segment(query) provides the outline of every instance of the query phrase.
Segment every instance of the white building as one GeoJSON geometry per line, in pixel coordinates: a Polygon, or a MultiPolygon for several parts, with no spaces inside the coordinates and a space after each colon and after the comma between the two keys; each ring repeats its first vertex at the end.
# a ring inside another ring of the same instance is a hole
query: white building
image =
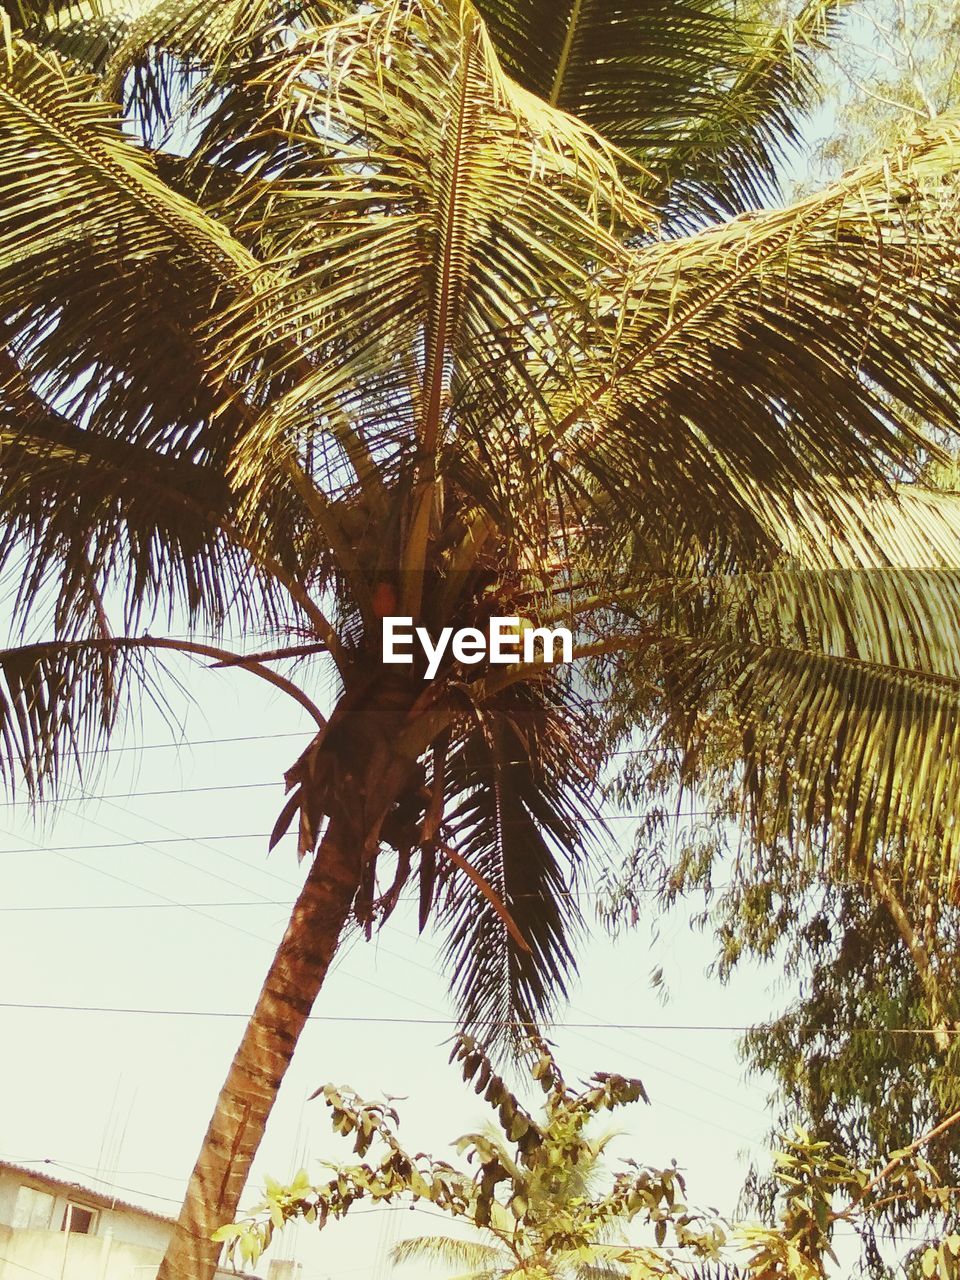
{"type": "MultiPolygon", "coordinates": [[[[99,1190],[0,1160],[0,1280],[153,1280],[174,1226],[175,1219],[118,1198],[107,1189],[99,1190]]],[[[284,1263],[270,1267],[274,1280],[296,1277],[300,1269],[296,1264],[284,1263]]],[[[236,1280],[241,1273],[227,1267],[217,1271],[218,1280],[236,1280]]]]}

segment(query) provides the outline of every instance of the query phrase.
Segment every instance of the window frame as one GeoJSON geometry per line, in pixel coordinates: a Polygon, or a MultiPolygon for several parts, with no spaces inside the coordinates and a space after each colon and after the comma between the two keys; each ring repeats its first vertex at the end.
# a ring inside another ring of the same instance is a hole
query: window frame
{"type": "Polygon", "coordinates": [[[96,1235],[99,1224],[99,1209],[81,1202],[68,1199],[65,1203],[63,1217],[61,1222],[60,1231],[67,1234],[90,1235],[96,1235]],[[74,1213],[76,1211],[89,1216],[89,1221],[85,1230],[78,1230],[73,1227],[74,1213]]]}

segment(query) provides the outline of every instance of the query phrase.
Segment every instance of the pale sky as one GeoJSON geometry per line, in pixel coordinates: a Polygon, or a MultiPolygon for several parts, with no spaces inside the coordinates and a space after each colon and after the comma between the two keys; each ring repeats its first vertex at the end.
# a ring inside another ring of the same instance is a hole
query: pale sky
{"type": "MultiPolygon", "coordinates": [[[[50,1159],[55,1176],[97,1176],[174,1214],[214,1101],[302,878],[289,838],[268,859],[265,840],[283,799],[282,774],[313,733],[297,706],[242,672],[210,672],[185,664],[177,671],[198,702],[184,713],[184,746],[178,751],[152,707],[89,790],[100,799],[44,807],[45,827],[36,827],[25,804],[6,804],[0,822],[0,961],[7,976],[0,1013],[0,1082],[4,1099],[0,1156],[22,1162],[50,1159]],[[102,1009],[179,1011],[173,1015],[97,1011],[102,1009]]],[[[742,973],[727,989],[703,976],[712,948],[677,912],[665,920],[655,943],[648,920],[615,942],[597,931],[582,957],[581,979],[554,1037],[568,1079],[607,1069],[642,1078],[653,1102],[618,1114],[617,1127],[627,1131],[616,1152],[654,1165],[676,1159],[689,1174],[689,1201],[732,1213],[748,1159],[761,1151],[767,1124],[763,1083],[744,1080],[730,1031],[670,1028],[740,1025],[761,1020],[783,1001],[775,970],[742,973]],[[657,964],[664,964],[671,998],[664,1006],[648,979],[657,964]]],[[[411,1148],[450,1158],[449,1142],[487,1118],[484,1108],[446,1064],[451,1012],[432,937],[417,938],[413,909],[401,907],[382,934],[368,944],[358,934],[347,940],[322,992],[282,1091],[252,1180],[290,1177],[303,1162],[321,1179],[317,1159],[349,1159],[349,1144],[331,1135],[323,1104],[305,1099],[326,1081],[350,1085],[366,1096],[401,1095],[402,1136],[411,1148]]],[[[386,1274],[385,1249],[399,1236],[446,1230],[429,1209],[358,1211],[355,1218],[320,1233],[304,1225],[285,1235],[276,1252],[302,1260],[305,1279],[386,1274]]],[[[632,823],[614,823],[626,848],[632,823]]]]}

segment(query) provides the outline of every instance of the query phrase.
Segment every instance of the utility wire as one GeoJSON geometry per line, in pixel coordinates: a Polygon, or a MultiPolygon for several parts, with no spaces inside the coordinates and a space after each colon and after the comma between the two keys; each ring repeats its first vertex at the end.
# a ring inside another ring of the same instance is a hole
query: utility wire
{"type": "MultiPolygon", "coordinates": [[[[42,904],[24,905],[0,905],[0,913],[84,912],[89,911],[155,910],[170,909],[198,910],[207,908],[234,909],[249,907],[292,907],[294,897],[279,899],[261,899],[240,901],[212,900],[185,902],[171,900],[157,903],[73,903],[53,905],[42,904]]],[[[555,897],[589,899],[604,896],[601,891],[593,890],[556,892],[555,897]]],[[[510,903],[525,898],[542,898],[537,894],[511,894],[510,903]]],[[[400,895],[399,902],[412,903],[418,900],[417,895],[400,895]]],[[[651,887],[639,891],[645,894],[655,894],[660,891],[651,887]]],[[[91,870],[98,870],[85,863],[78,863],[91,870]]]]}
{"type": "MultiPolygon", "coordinates": [[[[249,1011],[143,1008],[124,1006],[99,1006],[0,1001],[0,1008],[15,1010],[196,1018],[249,1019],[249,1011]]],[[[602,1030],[664,1032],[743,1033],[754,1029],[754,1024],[632,1023],[606,1022],[562,1022],[543,1019],[543,1026],[561,1030],[602,1030]]],[[[310,1014],[308,1021],[359,1024],[417,1025],[458,1027],[458,1020],[451,1017],[413,1017],[366,1015],[326,1015],[310,1014]]],[[[959,1035],[960,1028],[927,1028],[854,1026],[847,1028],[849,1034],[930,1036],[944,1034],[959,1035]]],[[[504,1019],[481,1019],[478,1024],[487,1027],[508,1027],[516,1024],[504,1019]]],[[[378,984],[367,983],[382,991],[378,984]]]]}
{"type": "MultiPolygon", "coordinates": [[[[100,868],[91,866],[81,860],[62,853],[57,855],[63,859],[106,878],[112,879],[152,896],[169,906],[182,906],[177,901],[126,878],[100,868]]],[[[187,906],[186,909],[229,930],[252,938],[272,948],[276,948],[276,939],[255,933],[212,915],[208,915],[204,910],[187,906]]],[[[409,1004],[435,1012],[430,1006],[407,995],[387,990],[379,984],[351,973],[337,965],[337,971],[350,980],[369,987],[409,1004]]],[[[416,967],[426,967],[413,960],[406,961],[416,967]]],[[[397,959],[408,960],[398,953],[393,953],[397,959]]]]}
{"type": "MultiPolygon", "coordinates": [[[[50,1157],[36,1157],[26,1158],[8,1154],[0,1155],[0,1161],[25,1166],[35,1164],[48,1164],[68,1168],[79,1173],[85,1177],[90,1173],[100,1168],[100,1165],[60,1165],[60,1162],[50,1157]]],[[[175,1182],[184,1186],[187,1180],[185,1175],[164,1174],[154,1170],[116,1170],[116,1177],[150,1177],[175,1182]]]]}
{"type": "MultiPolygon", "coordinates": [[[[34,808],[41,805],[64,805],[83,802],[94,802],[213,793],[271,789],[279,789],[280,781],[265,781],[225,784],[214,784],[202,786],[121,792],[103,794],[85,793],[60,797],[49,797],[33,800],[14,800],[0,801],[0,808],[34,808]]],[[[736,817],[723,808],[703,809],[669,810],[665,807],[652,806],[647,810],[633,812],[601,813],[594,815],[582,815],[580,820],[587,822],[601,822],[643,819],[659,815],[668,820],[689,817],[736,817]]]]}
{"type": "Polygon", "coordinates": [[[21,1165],[36,1164],[46,1165],[75,1174],[89,1183],[95,1183],[109,1188],[110,1192],[119,1192],[145,1198],[158,1200],[170,1203],[179,1203],[182,1197],[166,1196],[116,1184],[87,1172],[82,1167],[69,1165],[50,1158],[43,1159],[10,1161],[21,1165]]]}
{"type": "MultiPolygon", "coordinates": [[[[0,850],[0,855],[42,852],[47,853],[72,852],[152,847],[158,845],[191,843],[202,845],[211,841],[223,842],[239,840],[268,840],[271,833],[261,833],[232,833],[189,836],[162,837],[146,839],[130,839],[121,841],[100,843],[51,845],[27,845],[0,850]]],[[[291,831],[286,833],[284,838],[295,833],[291,831]]],[[[83,822],[89,822],[89,818],[83,817],[83,822]]]]}
{"type": "MultiPolygon", "coordinates": [[[[108,758],[117,754],[157,750],[179,750],[238,743],[298,739],[302,741],[311,739],[315,734],[315,729],[308,725],[304,730],[194,739],[172,739],[168,741],[142,744],[132,744],[85,749],[70,753],[70,758],[101,757],[108,758]]],[[[629,756],[654,755],[671,750],[660,745],[635,748],[624,748],[608,753],[608,758],[629,756]]],[[[517,764],[523,761],[508,761],[507,764],[517,764]]]]}

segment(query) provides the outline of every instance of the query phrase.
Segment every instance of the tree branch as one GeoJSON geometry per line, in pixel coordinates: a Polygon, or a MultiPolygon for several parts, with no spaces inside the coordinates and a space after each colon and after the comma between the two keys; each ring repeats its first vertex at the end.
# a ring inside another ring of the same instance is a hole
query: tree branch
{"type": "Polygon", "coordinates": [[[890,914],[911,957],[928,1003],[934,1041],[938,1048],[944,1052],[949,1049],[951,1041],[950,1032],[953,1028],[952,1022],[946,1017],[941,998],[939,982],[930,953],[914,926],[903,904],[886,875],[878,867],[871,871],[871,879],[880,897],[890,914]]]}
{"type": "Polygon", "coordinates": [[[293,682],[274,672],[253,658],[246,658],[221,648],[200,642],[145,635],[140,637],[115,637],[108,639],[86,639],[44,642],[22,646],[23,650],[56,649],[98,649],[106,651],[113,649],[163,649],[210,658],[220,665],[238,665],[284,692],[306,710],[321,729],[326,727],[327,720],[308,696],[293,682]]]}

